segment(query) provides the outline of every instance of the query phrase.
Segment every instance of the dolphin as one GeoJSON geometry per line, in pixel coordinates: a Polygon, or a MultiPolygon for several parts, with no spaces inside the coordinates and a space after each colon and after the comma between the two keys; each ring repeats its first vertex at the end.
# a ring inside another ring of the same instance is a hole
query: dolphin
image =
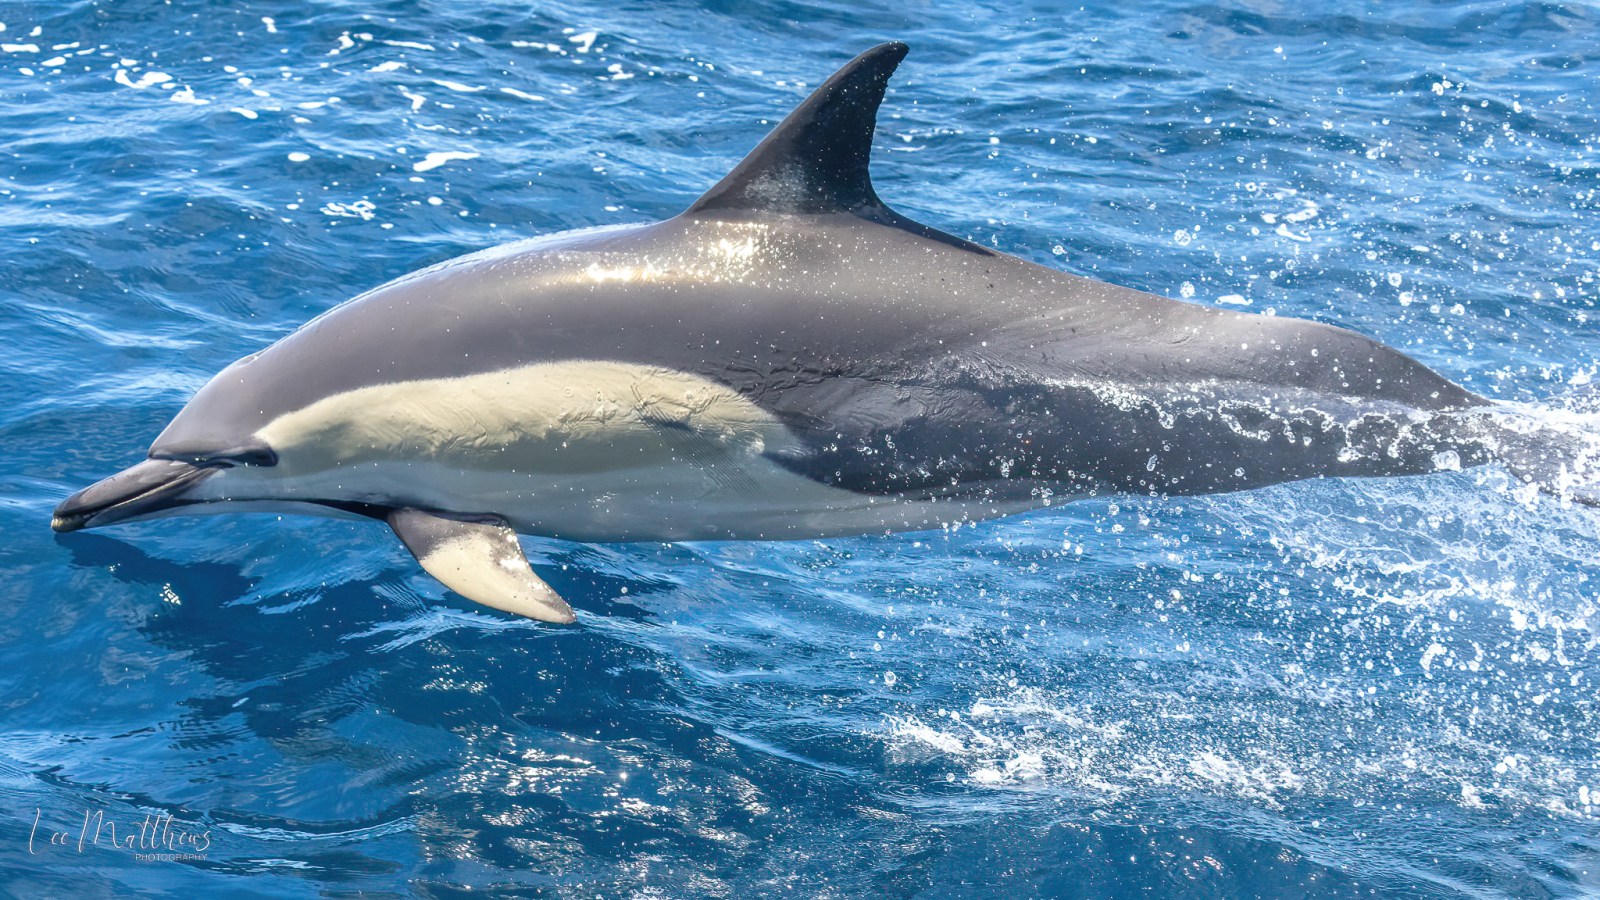
{"type": "Polygon", "coordinates": [[[573,609],[531,570],[516,533],[590,542],[794,539],[931,529],[1108,493],[1206,495],[1308,478],[1413,475],[1501,460],[1525,479],[1588,504],[1600,497],[1593,479],[1572,479],[1565,451],[1531,431],[1496,426],[1497,406],[1394,349],[1338,326],[1184,303],[1040,266],[906,219],[877,197],[868,170],[876,113],[907,45],[895,41],[866,50],[825,81],[722,179],[681,214],[667,220],[554,234],[451,259],[363,293],[215,375],[153,441],[146,460],[66,498],[53,514],[59,532],[169,515],[264,509],[384,520],[430,575],[469,600],[546,622],[572,622],[573,609]]]}

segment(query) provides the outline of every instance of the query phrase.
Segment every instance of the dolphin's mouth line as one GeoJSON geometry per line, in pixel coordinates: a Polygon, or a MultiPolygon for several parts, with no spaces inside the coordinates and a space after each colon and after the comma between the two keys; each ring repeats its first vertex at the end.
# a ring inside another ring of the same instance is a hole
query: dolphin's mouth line
{"type": "Polygon", "coordinates": [[[222,467],[202,467],[170,460],[147,460],[73,494],[59,504],[53,513],[51,528],[60,534],[126,520],[181,504],[171,501],[192,485],[220,471],[222,467]]]}

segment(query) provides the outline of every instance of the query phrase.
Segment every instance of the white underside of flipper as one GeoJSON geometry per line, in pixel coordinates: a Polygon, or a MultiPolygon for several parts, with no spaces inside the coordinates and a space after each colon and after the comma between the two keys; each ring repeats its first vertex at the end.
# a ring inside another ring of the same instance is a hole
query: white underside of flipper
{"type": "Polygon", "coordinates": [[[480,604],[541,621],[562,624],[574,622],[576,617],[571,607],[532,571],[515,534],[505,522],[461,521],[410,508],[392,511],[386,520],[427,572],[450,589],[480,604]]]}

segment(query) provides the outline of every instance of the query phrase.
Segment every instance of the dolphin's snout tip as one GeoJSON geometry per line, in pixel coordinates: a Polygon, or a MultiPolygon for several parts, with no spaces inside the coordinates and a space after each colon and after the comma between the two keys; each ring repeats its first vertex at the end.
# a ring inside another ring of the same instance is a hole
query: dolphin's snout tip
{"type": "Polygon", "coordinates": [[[57,505],[52,513],[51,528],[55,533],[67,533],[83,529],[99,509],[107,505],[95,502],[94,494],[96,489],[107,483],[108,479],[71,494],[57,505]]]}
{"type": "Polygon", "coordinates": [[[51,520],[51,529],[57,533],[67,533],[83,529],[88,517],[83,515],[61,514],[59,506],[51,520]]]}
{"type": "Polygon", "coordinates": [[[190,486],[218,470],[177,461],[149,459],[70,495],[57,506],[52,514],[51,527],[54,532],[65,533],[136,518],[169,509],[190,486]]]}

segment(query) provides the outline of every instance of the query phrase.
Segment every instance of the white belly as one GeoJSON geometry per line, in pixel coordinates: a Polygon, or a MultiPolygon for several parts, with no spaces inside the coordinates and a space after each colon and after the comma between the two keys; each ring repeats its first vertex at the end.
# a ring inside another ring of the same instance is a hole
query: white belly
{"type": "MultiPolygon", "coordinates": [[[[963,522],[1003,516],[1044,505],[1044,499],[989,501],[969,499],[866,495],[833,488],[795,474],[763,457],[735,467],[728,459],[711,466],[674,460],[596,473],[552,473],[469,470],[435,462],[371,462],[300,477],[273,480],[273,499],[291,502],[333,498],[472,514],[490,513],[504,517],[521,533],[592,542],[637,542],[695,540],[789,540],[875,533],[932,530],[963,522]]],[[[262,492],[235,475],[251,476],[250,470],[230,470],[204,486],[211,499],[245,501],[262,492]]]]}
{"type": "Polygon", "coordinates": [[[933,529],[952,523],[1007,515],[1044,504],[1042,497],[996,501],[867,495],[834,488],[795,474],[773,461],[771,455],[804,452],[792,434],[770,414],[727,388],[692,374],[610,361],[572,360],[450,378],[377,385],[331,396],[272,421],[257,434],[280,456],[278,467],[229,469],[201,484],[206,500],[346,501],[505,517],[520,532],[585,541],[770,540],[933,529]]]}

